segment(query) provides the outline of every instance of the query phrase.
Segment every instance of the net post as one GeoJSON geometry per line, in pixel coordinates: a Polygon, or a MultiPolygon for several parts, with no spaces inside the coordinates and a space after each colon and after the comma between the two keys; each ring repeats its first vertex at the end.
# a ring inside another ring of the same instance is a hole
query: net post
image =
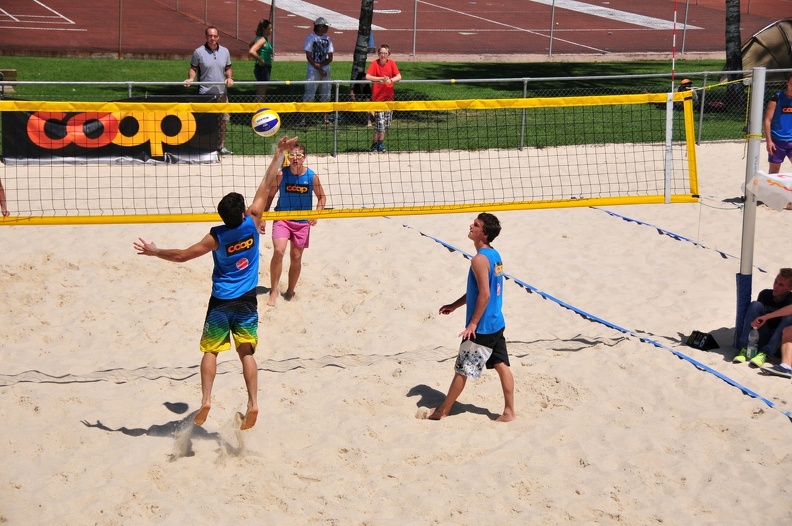
{"type": "Polygon", "coordinates": [[[747,191],[750,181],[756,173],[759,162],[759,154],[762,134],[763,114],[766,68],[757,66],[753,71],[751,82],[752,86],[749,113],[747,155],[746,153],[745,183],[741,253],[740,264],[740,272],[737,279],[737,307],[734,342],[735,346],[741,335],[743,320],[751,295],[751,277],[753,265],[753,252],[754,246],[757,198],[755,194],[747,191]]]}
{"type": "MultiPolygon", "coordinates": [[[[522,108],[521,113],[520,138],[518,148],[521,152],[526,146],[526,137],[527,115],[526,108],[522,108]]],[[[523,78],[522,82],[523,84],[523,93],[522,95],[523,99],[527,99],[528,92],[527,88],[529,79],[523,78]]]]}
{"type": "Polygon", "coordinates": [[[664,193],[665,205],[671,202],[671,185],[673,166],[673,111],[674,113],[673,90],[667,94],[666,109],[666,127],[665,148],[664,171],[664,193]]]}

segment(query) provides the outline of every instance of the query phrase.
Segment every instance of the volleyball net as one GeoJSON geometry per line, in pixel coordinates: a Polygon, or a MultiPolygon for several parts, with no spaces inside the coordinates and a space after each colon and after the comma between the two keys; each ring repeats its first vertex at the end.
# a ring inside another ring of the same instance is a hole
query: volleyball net
{"type": "MultiPolygon", "coordinates": [[[[0,218],[3,225],[217,221],[216,205],[227,192],[237,191],[250,202],[269,163],[277,138],[297,135],[307,150],[306,165],[318,174],[327,197],[326,209],[298,215],[323,218],[419,214],[602,205],[696,202],[698,197],[692,101],[682,93],[538,98],[372,102],[287,103],[129,102],[67,102],[0,100],[2,123],[2,180],[11,217],[0,218]],[[393,111],[393,121],[385,139],[386,152],[370,152],[373,129],[367,126],[369,112],[393,111]],[[281,130],[272,138],[259,137],[251,129],[250,116],[264,106],[281,115],[281,130]],[[234,155],[218,154],[218,120],[228,117],[224,146],[234,155]]],[[[269,212],[266,219],[289,218],[296,214],[269,212]]]]}

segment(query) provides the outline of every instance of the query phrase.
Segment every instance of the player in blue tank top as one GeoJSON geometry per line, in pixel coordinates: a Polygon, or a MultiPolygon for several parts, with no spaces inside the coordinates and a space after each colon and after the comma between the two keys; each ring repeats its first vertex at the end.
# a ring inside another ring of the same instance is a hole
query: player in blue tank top
{"type": "Polygon", "coordinates": [[[779,173],[781,165],[786,158],[792,161],[792,72],[786,74],[785,88],[771,96],[767,106],[763,121],[769,165],[768,173],[779,173]]]}
{"type": "Polygon", "coordinates": [[[472,259],[468,276],[466,293],[452,303],[444,305],[439,309],[439,314],[449,314],[462,306],[466,306],[465,329],[459,334],[463,338],[454,368],[455,372],[450,388],[442,404],[427,414],[427,419],[438,420],[449,415],[452,406],[464,388],[468,377],[478,378],[484,368],[495,369],[499,376],[504,397],[504,410],[496,421],[507,422],[516,418],[514,407],[514,380],[512,375],[504,336],[505,322],[502,312],[503,266],[500,254],[489,244],[500,234],[501,226],[496,216],[481,212],[470,227],[468,237],[473,241],[477,253],[472,259]]]}
{"type": "MultiPolygon", "coordinates": [[[[299,142],[294,144],[286,154],[289,166],[284,166],[271,187],[264,210],[268,212],[277,194],[278,200],[275,210],[281,212],[308,211],[313,210],[313,197],[316,196],[316,211],[322,211],[327,200],[318,175],[304,164],[306,159],[306,146],[299,142]]],[[[273,253],[270,265],[270,280],[271,287],[267,305],[275,307],[279,293],[279,283],[283,267],[283,258],[290,243],[290,264],[288,274],[288,286],[282,297],[288,302],[294,298],[296,285],[300,275],[303,251],[309,246],[311,227],[317,224],[317,219],[291,218],[274,221],[272,227],[273,253]]],[[[266,225],[262,221],[261,232],[265,232],[266,225]]]]}
{"type": "Polygon", "coordinates": [[[258,341],[258,319],[256,289],[258,282],[259,258],[259,230],[269,191],[273,184],[284,152],[290,150],[298,139],[283,137],[277,144],[276,152],[257,190],[252,204],[246,209],[243,195],[234,192],[226,194],[218,205],[218,213],[223,221],[223,225],[212,227],[202,240],[186,249],[160,249],[152,242],[142,240],[133,243],[139,255],[154,256],[171,262],[185,262],[212,252],[214,267],[212,278],[212,290],[199,349],[204,353],[201,364],[202,402],[194,418],[195,425],[203,425],[210,411],[212,386],[216,375],[218,353],[231,349],[231,336],[241,362],[248,396],[247,409],[239,427],[244,430],[256,424],[258,411],[257,398],[257,382],[258,370],[254,355],[258,341]]]}

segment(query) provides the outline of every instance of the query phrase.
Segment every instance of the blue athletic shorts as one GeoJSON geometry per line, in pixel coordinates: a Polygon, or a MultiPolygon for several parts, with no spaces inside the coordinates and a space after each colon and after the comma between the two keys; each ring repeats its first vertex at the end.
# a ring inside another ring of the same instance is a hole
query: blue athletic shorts
{"type": "Polygon", "coordinates": [[[792,142],[787,142],[783,141],[773,140],[773,144],[777,147],[776,148],[773,154],[768,156],[768,162],[775,164],[781,164],[784,160],[788,158],[792,162],[792,142]]]}

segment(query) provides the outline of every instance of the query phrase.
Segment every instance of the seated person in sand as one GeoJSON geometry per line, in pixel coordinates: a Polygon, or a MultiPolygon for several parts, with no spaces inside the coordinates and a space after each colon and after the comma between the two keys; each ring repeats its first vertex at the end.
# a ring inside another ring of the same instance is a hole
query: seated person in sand
{"type": "MultiPolygon", "coordinates": [[[[792,326],[784,328],[782,333],[781,354],[781,362],[778,364],[772,365],[768,363],[761,369],[761,372],[786,378],[792,378],[792,326]]],[[[792,309],[792,307],[787,307],[787,309],[792,309]]]]}
{"type": "Polygon", "coordinates": [[[775,278],[772,289],[765,289],[760,292],[757,299],[749,304],[744,317],[741,336],[737,343],[738,353],[733,359],[733,363],[742,363],[747,361],[747,346],[748,336],[753,326],[758,328],[760,337],[757,355],[749,361],[752,366],[761,367],[769,357],[777,355],[781,346],[783,329],[792,324],[792,293],[792,268],[782,268],[775,278]]]}

